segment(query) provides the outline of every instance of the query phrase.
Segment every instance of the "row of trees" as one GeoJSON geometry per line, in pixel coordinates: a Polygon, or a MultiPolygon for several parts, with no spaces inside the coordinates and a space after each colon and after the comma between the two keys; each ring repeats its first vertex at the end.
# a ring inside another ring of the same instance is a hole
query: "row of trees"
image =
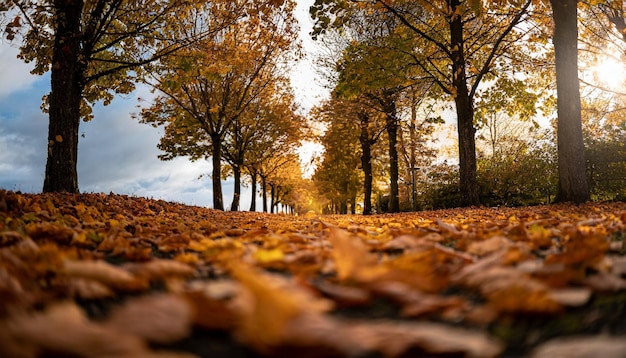
{"type": "MultiPolygon", "coordinates": [[[[165,153],[160,158],[165,160],[182,155],[196,159],[213,158],[213,207],[223,209],[221,179],[227,174],[235,177],[235,195],[231,205],[232,210],[239,210],[242,174],[247,174],[253,187],[252,210],[256,205],[256,182],[261,181],[263,195],[271,193],[271,212],[279,203],[293,205],[295,179],[301,177],[294,150],[304,133],[303,118],[299,115],[288,81],[285,64],[298,57],[297,24],[293,16],[294,2],[290,0],[234,1],[86,0],[15,1],[3,0],[0,4],[0,14],[7,39],[20,43],[20,57],[27,62],[34,62],[33,74],[51,73],[51,93],[44,98],[44,106],[49,115],[48,151],[43,192],[78,192],[77,163],[80,120],[92,120],[91,108],[98,100],[108,105],[116,95],[131,93],[138,83],[149,84],[157,92],[153,102],[141,111],[140,121],[156,126],[164,126],[165,133],[159,145],[165,153]],[[221,171],[224,161],[228,172],[221,171]]],[[[267,212],[267,199],[262,205],[267,212]]]]}
{"type": "MultiPolygon", "coordinates": [[[[623,184],[623,118],[616,97],[606,101],[606,111],[599,111],[597,102],[581,104],[578,71],[578,20],[583,24],[582,43],[592,59],[610,36],[626,43],[622,1],[604,1],[581,5],[585,16],[579,17],[577,0],[480,1],[476,0],[388,1],[316,0],[310,11],[315,21],[313,36],[320,39],[341,38],[331,66],[335,71],[331,98],[312,113],[329,128],[322,140],[327,152],[315,175],[316,189],[302,177],[294,149],[307,133],[304,117],[300,116],[289,85],[286,64],[298,59],[297,31],[292,0],[235,1],[85,0],[16,1],[0,0],[0,14],[7,39],[21,43],[20,58],[34,63],[33,73],[51,72],[51,93],[43,99],[50,120],[44,191],[79,192],[76,169],[79,121],[92,119],[91,108],[98,100],[108,105],[117,94],[131,93],[139,82],[152,86],[157,94],[139,116],[142,122],[165,128],[160,145],[165,160],[178,156],[213,160],[213,207],[224,210],[220,179],[233,175],[236,191],[230,209],[239,210],[242,181],[249,180],[253,190],[251,210],[256,207],[256,184],[261,182],[265,211],[272,211],[279,203],[301,212],[317,201],[334,212],[354,211],[363,194],[363,212],[378,210],[399,211],[403,205],[412,209],[434,205],[459,205],[514,203],[513,191],[532,193],[533,188],[505,180],[506,169],[519,168],[520,173],[546,171],[546,178],[555,178],[556,200],[580,202],[588,200],[590,192],[598,197],[610,195],[623,184]],[[550,114],[555,101],[558,109],[555,157],[548,154],[551,141],[539,136],[530,142],[512,138],[505,147],[495,144],[501,137],[495,118],[504,114],[506,121],[528,123],[541,109],[550,114]],[[429,147],[444,104],[452,102],[456,118],[459,168],[435,161],[436,152],[429,147]],[[477,148],[477,134],[484,136],[491,151],[477,148]],[[555,73],[557,100],[552,97],[555,73]],[[600,132],[612,141],[598,140],[600,132]],[[554,47],[545,46],[551,37],[554,47]],[[380,192],[387,185],[389,193],[380,192]]],[[[552,201],[551,183],[536,192],[552,201]]]]}
{"type": "MultiPolygon", "coordinates": [[[[383,201],[389,212],[400,210],[401,192],[399,182],[410,188],[407,202],[413,210],[420,204],[416,197],[417,191],[431,198],[427,206],[438,205],[518,204],[554,200],[580,202],[588,200],[590,194],[586,169],[591,162],[585,162],[578,74],[578,17],[577,1],[553,1],[549,4],[539,1],[490,2],[445,0],[432,2],[394,1],[353,2],[349,1],[317,0],[310,10],[316,24],[313,35],[327,41],[338,38],[345,42],[336,46],[342,48],[342,56],[331,62],[337,74],[331,99],[320,107],[321,112],[335,111],[353,113],[338,120],[336,114],[324,139],[326,155],[318,171],[317,181],[330,202],[331,211],[345,212],[355,193],[363,192],[363,213],[370,213],[372,206],[372,163],[378,162],[378,178],[388,178],[389,195],[383,201]],[[451,172],[449,165],[430,167],[434,152],[422,149],[439,118],[428,111],[434,103],[453,102],[457,121],[458,169],[451,172]],[[547,118],[554,110],[557,101],[558,116],[555,123],[557,148],[550,147],[550,141],[527,133],[532,126],[519,133],[531,140],[513,139],[508,148],[496,148],[495,116],[505,116],[505,121],[528,123],[540,113],[547,118]],[[362,138],[339,136],[357,146],[362,165],[342,154],[335,148],[345,148],[349,143],[337,145],[332,138],[338,136],[333,132],[346,126],[368,130],[362,138]],[[337,165],[336,157],[341,158],[341,166],[353,172],[353,181],[334,181],[327,179],[337,165]],[[477,134],[485,136],[492,145],[489,157],[476,148],[477,134]],[[512,178],[527,178],[502,187],[508,172],[512,178]],[[428,188],[421,190],[415,184],[419,172],[428,188]],[[523,193],[528,198],[512,198],[511,192],[523,193]],[[398,150],[406,154],[404,163],[398,159],[398,150]],[[409,139],[406,143],[398,142],[399,133],[409,139]],[[377,142],[389,147],[383,154],[380,145],[372,147],[377,142]],[[542,171],[546,174],[532,179],[528,176],[542,171]],[[373,150],[380,154],[374,161],[370,157],[373,150]],[[555,61],[556,65],[556,100],[554,99],[555,61]],[[363,120],[379,118],[363,127],[363,120]],[[337,106],[359,109],[337,110],[337,106]],[[418,157],[428,169],[418,165],[418,157]],[[546,46],[551,37],[554,47],[546,46]],[[417,119],[417,112],[426,113],[417,119]]],[[[586,31],[592,27],[614,35],[624,21],[620,2],[610,3],[583,6],[586,31]]],[[[602,36],[601,42],[594,38],[596,45],[610,40],[610,36],[602,36]]],[[[588,31],[598,36],[601,31],[588,31]]]]}

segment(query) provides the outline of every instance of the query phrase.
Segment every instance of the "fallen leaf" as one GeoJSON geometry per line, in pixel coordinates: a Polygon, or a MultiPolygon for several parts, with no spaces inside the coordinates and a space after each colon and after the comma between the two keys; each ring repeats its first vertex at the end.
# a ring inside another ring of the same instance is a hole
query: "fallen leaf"
{"type": "Polygon", "coordinates": [[[411,352],[413,356],[446,355],[457,355],[467,357],[496,357],[502,350],[502,344],[482,333],[447,326],[441,324],[421,322],[406,322],[376,321],[372,322],[351,320],[340,320],[326,316],[309,314],[300,316],[291,322],[285,338],[285,343],[293,346],[316,347],[329,347],[345,356],[365,356],[378,353],[386,357],[398,357],[411,352]]]}
{"type": "Polygon", "coordinates": [[[193,276],[196,272],[194,268],[185,263],[173,260],[163,259],[154,259],[150,261],[139,263],[132,263],[124,264],[122,267],[127,270],[135,276],[149,281],[162,280],[168,277],[183,277],[185,278],[193,276]]]}
{"type": "Polygon", "coordinates": [[[45,312],[34,314],[21,314],[10,318],[8,322],[8,329],[14,340],[37,347],[41,350],[53,352],[57,352],[62,355],[85,357],[125,357],[140,356],[147,353],[147,349],[143,342],[137,337],[114,331],[88,321],[81,310],[73,303],[66,302],[57,304],[50,307],[45,312]]]}
{"type": "Polygon", "coordinates": [[[68,261],[70,260],[64,262],[64,268],[63,273],[67,276],[73,278],[79,278],[91,280],[99,282],[109,287],[120,289],[129,289],[133,290],[142,287],[141,283],[129,272],[119,267],[117,267],[103,261],[68,261]]]}
{"type": "Polygon", "coordinates": [[[350,278],[360,280],[370,280],[383,274],[386,270],[381,266],[377,265],[378,260],[369,250],[367,246],[357,237],[353,236],[346,231],[333,227],[330,228],[329,240],[333,247],[331,254],[336,264],[337,275],[340,280],[344,280],[350,278]]]}
{"type": "Polygon", "coordinates": [[[237,328],[238,337],[262,350],[280,343],[288,323],[302,311],[301,303],[296,301],[294,297],[277,288],[266,278],[246,267],[235,264],[231,269],[233,275],[242,285],[245,290],[236,299],[237,314],[239,322],[237,328]]]}
{"type": "Polygon", "coordinates": [[[602,335],[593,337],[588,336],[561,338],[554,339],[537,347],[533,352],[531,357],[536,358],[590,358],[594,357],[611,358],[621,358],[625,357],[626,347],[626,341],[621,337],[611,337],[602,335]]]}
{"type": "Polygon", "coordinates": [[[121,306],[114,309],[103,325],[108,328],[144,339],[151,342],[163,344],[173,343],[189,335],[191,331],[192,309],[186,300],[181,297],[171,294],[155,294],[133,299],[126,302],[121,306]]]}

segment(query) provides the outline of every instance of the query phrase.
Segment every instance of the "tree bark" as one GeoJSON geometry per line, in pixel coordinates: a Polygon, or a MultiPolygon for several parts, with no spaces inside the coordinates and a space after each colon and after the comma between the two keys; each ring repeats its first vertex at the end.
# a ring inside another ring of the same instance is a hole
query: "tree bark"
{"type": "Polygon", "coordinates": [[[219,210],[224,210],[223,199],[223,195],[221,183],[221,158],[222,142],[221,135],[217,134],[213,134],[211,137],[212,145],[212,159],[213,171],[212,175],[213,197],[213,208],[219,210]]]}
{"type": "Polygon", "coordinates": [[[589,192],[587,180],[582,129],[581,108],[577,60],[578,56],[577,0],[551,0],[555,25],[553,39],[556,61],[557,101],[558,112],[557,131],[559,187],[556,200],[562,202],[570,202],[581,203],[589,200],[589,192]]]}
{"type": "Polygon", "coordinates": [[[275,199],[276,192],[275,191],[275,186],[274,184],[270,184],[270,191],[271,189],[270,196],[270,213],[274,214],[274,208],[276,204],[275,199]]]}
{"type": "Polygon", "coordinates": [[[360,128],[361,130],[359,138],[362,151],[361,158],[361,164],[364,175],[364,194],[363,215],[369,215],[372,211],[372,204],[371,199],[373,178],[371,156],[371,144],[368,123],[369,125],[369,115],[366,113],[359,113],[360,121],[360,128]]]}
{"type": "Polygon", "coordinates": [[[263,209],[262,209],[264,213],[267,213],[268,212],[267,203],[267,181],[265,176],[263,175],[261,175],[261,184],[262,188],[261,189],[262,193],[263,209]]]}
{"type": "Polygon", "coordinates": [[[84,61],[81,61],[81,24],[83,4],[83,0],[54,0],[55,21],[53,55],[51,70],[51,89],[49,100],[48,150],[44,181],[43,192],[63,192],[78,193],[77,161],[79,126],[81,118],[80,108],[82,95],[84,87],[84,61]]]}
{"type": "Polygon", "coordinates": [[[256,211],[256,200],[257,180],[257,174],[254,170],[251,174],[251,203],[249,211],[253,212],[256,211]]]}
{"type": "Polygon", "coordinates": [[[240,202],[241,188],[241,166],[239,165],[233,165],[232,168],[233,168],[234,182],[234,189],[233,200],[231,204],[231,211],[239,211],[240,202]]]}
{"type": "Polygon", "coordinates": [[[391,96],[386,95],[385,102],[386,128],[388,136],[388,142],[389,146],[388,148],[390,164],[390,189],[389,212],[394,213],[399,212],[399,189],[398,185],[399,175],[399,165],[397,145],[398,122],[396,114],[396,106],[395,101],[391,96]]]}
{"type": "Polygon", "coordinates": [[[463,26],[461,15],[456,14],[456,10],[460,5],[460,0],[449,0],[451,8],[454,14],[450,22],[450,27],[452,55],[452,67],[453,77],[452,81],[455,91],[454,95],[457,115],[458,138],[459,150],[459,165],[461,200],[461,204],[465,206],[480,205],[477,177],[476,152],[475,143],[474,112],[472,103],[467,86],[467,79],[465,69],[463,26]]]}

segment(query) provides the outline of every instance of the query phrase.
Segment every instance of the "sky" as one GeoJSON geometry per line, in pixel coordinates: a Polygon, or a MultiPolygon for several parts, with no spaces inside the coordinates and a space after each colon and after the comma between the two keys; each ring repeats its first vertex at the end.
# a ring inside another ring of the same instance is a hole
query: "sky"
{"type": "MultiPolygon", "coordinates": [[[[204,160],[193,162],[184,157],[168,161],[159,161],[157,145],[162,134],[162,130],[140,123],[130,116],[139,111],[137,98],[149,98],[153,96],[147,88],[140,88],[129,95],[119,96],[107,107],[97,104],[94,108],[94,121],[81,122],[78,155],[78,180],[81,193],[113,193],[145,197],[207,207],[212,207],[212,193],[210,175],[212,169],[211,164],[204,160]]],[[[45,171],[47,131],[48,126],[47,115],[40,110],[42,96],[49,92],[50,84],[49,73],[43,76],[34,76],[29,73],[32,66],[17,59],[18,48],[5,42],[0,43],[0,117],[0,188],[9,190],[33,193],[41,192],[45,171]]],[[[324,92],[315,80],[311,56],[307,56],[293,69],[292,82],[298,100],[306,111],[324,97],[324,92]]],[[[300,22],[304,50],[311,50],[315,46],[307,35],[312,25],[307,10],[314,0],[298,0],[296,15],[300,22]]],[[[229,208],[232,200],[233,180],[222,181],[225,207],[229,208]]],[[[249,188],[242,188],[241,209],[247,210],[250,205],[251,194],[249,188]]],[[[258,199],[257,210],[262,207],[258,199]]]]}

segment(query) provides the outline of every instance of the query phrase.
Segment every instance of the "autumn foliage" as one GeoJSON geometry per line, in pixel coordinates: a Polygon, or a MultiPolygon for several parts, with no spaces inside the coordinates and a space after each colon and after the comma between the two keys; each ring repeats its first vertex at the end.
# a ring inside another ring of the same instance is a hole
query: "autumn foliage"
{"type": "MultiPolygon", "coordinates": [[[[0,357],[80,356],[87,357],[291,356],[296,353],[311,356],[447,356],[492,357],[518,349],[534,349],[535,356],[546,357],[576,349],[582,342],[598,351],[623,349],[624,343],[606,336],[544,342],[555,334],[520,345],[514,331],[530,322],[561,322],[566,318],[605,320],[597,306],[610,301],[622,306],[626,267],[625,249],[626,203],[544,206],[520,208],[473,208],[391,215],[359,216],[292,216],[218,211],[135,197],[98,194],[25,194],[0,191],[0,357]]],[[[586,333],[569,325],[570,333],[586,333]]]]}

